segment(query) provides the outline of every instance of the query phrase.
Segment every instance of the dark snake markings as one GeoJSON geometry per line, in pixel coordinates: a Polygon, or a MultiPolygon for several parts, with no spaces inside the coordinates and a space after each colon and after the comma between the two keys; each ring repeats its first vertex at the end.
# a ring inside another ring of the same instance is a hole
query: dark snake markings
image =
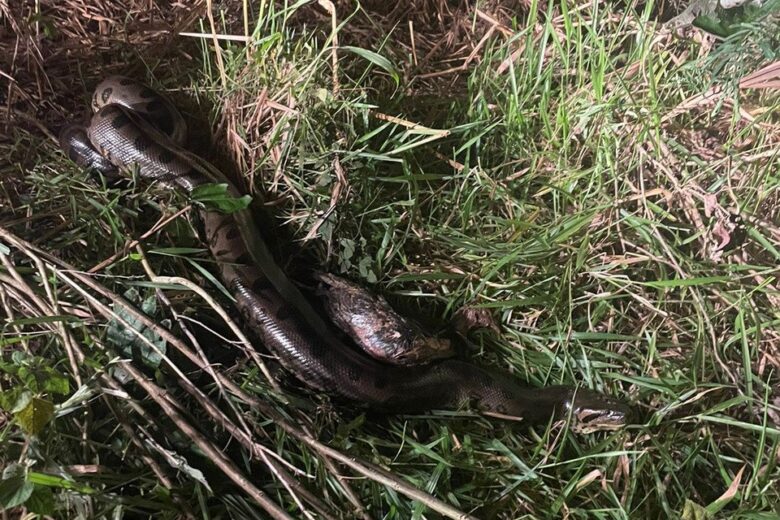
{"type": "MultiPolygon", "coordinates": [[[[279,268],[256,229],[247,209],[228,215],[201,208],[200,215],[210,251],[216,259],[220,278],[235,298],[237,307],[269,350],[273,351],[284,366],[310,387],[369,405],[376,409],[393,412],[416,412],[434,409],[457,409],[469,405],[489,415],[496,414],[529,422],[543,422],[554,416],[571,415],[575,427],[583,431],[619,428],[626,423],[630,408],[620,401],[587,389],[560,386],[541,388],[524,387],[508,375],[454,359],[439,360],[423,366],[394,366],[376,360],[342,342],[279,268]]],[[[182,148],[186,133],[184,121],[173,105],[148,87],[129,78],[110,77],[97,86],[93,101],[94,114],[87,129],[70,127],[61,132],[61,146],[78,164],[102,170],[137,170],[141,176],[187,193],[206,183],[226,183],[232,197],[242,195],[219,171],[204,161],[196,159],[182,148]],[[96,150],[100,150],[109,163],[98,156],[96,150]]]]}
{"type": "Polygon", "coordinates": [[[231,227],[227,230],[226,234],[226,238],[229,240],[234,240],[240,237],[241,235],[240,230],[235,227],[231,227]]]}
{"type": "Polygon", "coordinates": [[[158,159],[161,163],[166,164],[171,163],[175,158],[176,157],[174,153],[168,150],[163,150],[160,154],[158,158],[158,159]]]}
{"type": "Polygon", "coordinates": [[[111,122],[112,127],[116,130],[118,130],[129,124],[130,120],[128,116],[122,113],[113,118],[111,122]]]}
{"type": "Polygon", "coordinates": [[[143,135],[138,135],[135,139],[133,143],[134,147],[140,152],[144,152],[151,146],[152,142],[147,136],[143,135]]]}
{"type": "MultiPolygon", "coordinates": [[[[139,93],[140,98],[145,98],[149,99],[158,97],[158,94],[153,89],[149,88],[142,88],[139,93]]],[[[153,110],[150,105],[148,109],[153,110]]]]}

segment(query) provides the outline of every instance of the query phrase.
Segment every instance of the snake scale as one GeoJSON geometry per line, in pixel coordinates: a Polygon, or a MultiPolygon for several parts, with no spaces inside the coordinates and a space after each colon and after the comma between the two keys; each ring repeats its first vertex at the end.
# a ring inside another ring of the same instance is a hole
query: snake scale
{"type": "MultiPolygon", "coordinates": [[[[221,280],[233,296],[246,324],[278,358],[283,366],[311,388],[365,404],[374,409],[390,412],[411,412],[469,407],[488,415],[531,423],[537,423],[568,414],[575,429],[582,431],[619,428],[626,423],[630,408],[623,402],[587,389],[561,386],[534,388],[521,385],[511,376],[456,359],[437,360],[423,366],[396,366],[379,361],[343,342],[280,269],[256,229],[248,208],[228,214],[202,207],[199,212],[208,249],[214,257],[221,280]]],[[[78,164],[110,174],[136,172],[141,177],[188,194],[201,185],[226,182],[230,195],[238,197],[240,193],[216,168],[183,148],[186,130],[182,116],[168,100],[147,86],[127,77],[115,76],[102,81],[96,88],[92,104],[93,114],[87,126],[68,126],[60,134],[61,148],[78,164]]]]}

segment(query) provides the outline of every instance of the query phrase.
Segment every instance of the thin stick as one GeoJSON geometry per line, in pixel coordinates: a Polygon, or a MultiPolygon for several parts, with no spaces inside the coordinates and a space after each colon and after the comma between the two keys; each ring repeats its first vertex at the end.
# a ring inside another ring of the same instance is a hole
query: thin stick
{"type": "MultiPolygon", "coordinates": [[[[228,326],[238,339],[243,346],[244,350],[261,370],[268,381],[276,391],[281,392],[281,389],[262,360],[258,356],[256,351],[249,340],[221,306],[204,290],[198,285],[183,277],[153,276],[150,280],[155,283],[180,285],[190,290],[195,293],[207,303],[220,317],[228,326]]],[[[212,370],[211,374],[216,380],[216,375],[212,370]]]]}
{"type": "Polygon", "coordinates": [[[338,77],[338,57],[337,53],[338,45],[338,24],[335,6],[331,0],[318,0],[318,4],[324,8],[331,15],[331,55],[332,77],[333,87],[332,92],[335,98],[338,94],[340,89],[340,85],[338,77]]]}
{"type": "MultiPolygon", "coordinates": [[[[371,520],[371,517],[357,495],[349,484],[346,477],[343,476],[330,457],[323,456],[322,459],[325,466],[335,477],[341,485],[343,490],[346,495],[348,500],[352,503],[355,508],[355,513],[360,516],[363,520],[371,520]]],[[[313,438],[313,435],[304,427],[304,432],[313,438]]]]}
{"type": "Polygon", "coordinates": [[[217,65],[220,73],[220,77],[223,89],[227,89],[227,75],[225,70],[218,36],[217,37],[216,25],[213,14],[213,4],[212,0],[207,0],[206,12],[212,34],[213,41],[217,65]]]}
{"type": "Polygon", "coordinates": [[[165,395],[165,391],[150,381],[130,363],[122,361],[120,364],[160,407],[164,412],[206,455],[218,468],[251,497],[275,520],[293,520],[290,516],[274,502],[261,490],[254,485],[222,452],[217,449],[197,430],[181,416],[165,395]]]}
{"type": "Polygon", "coordinates": [[[122,250],[112,255],[91,268],[86,272],[91,273],[98,272],[112,263],[119,258],[126,255],[129,250],[135,247],[143,240],[155,233],[180,216],[190,210],[192,206],[188,205],[170,216],[162,218],[140,237],[125,244],[122,250]]]}

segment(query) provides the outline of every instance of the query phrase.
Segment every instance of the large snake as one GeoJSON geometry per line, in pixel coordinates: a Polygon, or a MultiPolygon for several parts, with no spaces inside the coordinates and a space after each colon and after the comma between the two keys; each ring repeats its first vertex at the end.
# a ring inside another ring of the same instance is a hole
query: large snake
{"type": "MultiPolygon", "coordinates": [[[[469,407],[488,415],[531,423],[547,421],[552,417],[569,417],[573,426],[580,431],[617,428],[626,424],[630,408],[620,401],[587,389],[562,386],[534,388],[521,385],[510,376],[455,359],[438,360],[423,366],[394,366],[377,360],[343,342],[331,329],[277,265],[256,229],[248,209],[227,213],[204,207],[199,210],[208,247],[215,260],[221,279],[232,295],[247,324],[277,357],[283,366],[309,387],[390,412],[416,412],[434,409],[457,409],[469,407]]],[[[96,87],[92,104],[93,114],[87,126],[68,126],[61,133],[59,142],[69,157],[79,164],[107,173],[137,172],[139,176],[190,194],[200,186],[215,183],[227,184],[230,196],[239,197],[240,193],[216,168],[182,148],[186,128],[180,114],[168,100],[147,86],[128,78],[116,76],[106,79],[96,87]]]]}

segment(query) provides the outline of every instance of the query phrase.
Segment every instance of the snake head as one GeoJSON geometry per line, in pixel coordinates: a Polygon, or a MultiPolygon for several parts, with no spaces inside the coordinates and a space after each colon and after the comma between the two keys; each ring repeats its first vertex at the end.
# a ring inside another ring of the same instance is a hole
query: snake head
{"type": "Polygon", "coordinates": [[[571,397],[566,404],[566,414],[571,418],[573,430],[579,433],[589,433],[597,431],[616,430],[625,426],[631,418],[632,410],[630,406],[623,401],[583,388],[574,390],[571,397]]]}

